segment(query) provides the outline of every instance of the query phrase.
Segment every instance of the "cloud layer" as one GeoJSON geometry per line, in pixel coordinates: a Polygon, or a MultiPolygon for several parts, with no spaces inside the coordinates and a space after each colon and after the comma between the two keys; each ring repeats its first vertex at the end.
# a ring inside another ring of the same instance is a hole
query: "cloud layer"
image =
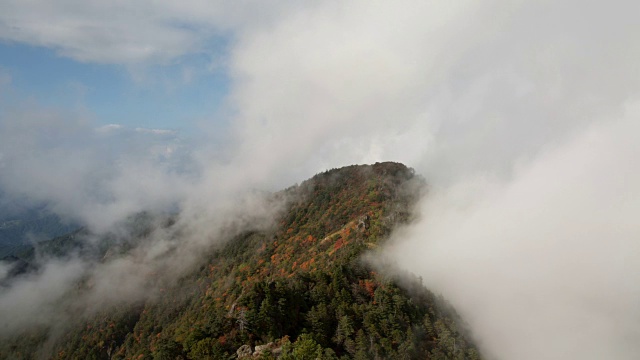
{"type": "Polygon", "coordinates": [[[640,234],[635,216],[640,209],[639,198],[640,167],[635,159],[640,150],[634,135],[639,129],[640,103],[635,103],[621,118],[611,123],[594,126],[556,149],[543,153],[525,166],[520,167],[509,181],[482,178],[467,180],[452,187],[436,191],[420,207],[422,220],[397,233],[398,246],[390,249],[393,256],[405,266],[423,276],[426,284],[450,299],[473,329],[483,351],[500,359],[603,359],[634,359],[640,352],[640,305],[640,276],[640,234]]]}

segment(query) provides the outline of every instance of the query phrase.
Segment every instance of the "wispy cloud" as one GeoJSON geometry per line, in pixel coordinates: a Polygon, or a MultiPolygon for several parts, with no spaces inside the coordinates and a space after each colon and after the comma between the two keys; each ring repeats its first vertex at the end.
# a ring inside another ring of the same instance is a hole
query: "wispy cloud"
{"type": "Polygon", "coordinates": [[[255,1],[243,1],[235,2],[191,0],[178,4],[171,1],[153,1],[147,0],[135,2],[118,1],[114,2],[90,2],[75,0],[52,1],[36,1],[2,0],[3,11],[0,17],[0,39],[53,48],[61,55],[85,62],[90,62],[132,65],[142,63],[169,63],[185,55],[209,51],[210,40],[241,24],[258,24],[270,21],[286,4],[267,6],[255,1]]]}
{"type": "Polygon", "coordinates": [[[143,133],[159,135],[177,135],[177,131],[168,129],[155,129],[141,128],[139,127],[134,129],[136,132],[143,133]]]}

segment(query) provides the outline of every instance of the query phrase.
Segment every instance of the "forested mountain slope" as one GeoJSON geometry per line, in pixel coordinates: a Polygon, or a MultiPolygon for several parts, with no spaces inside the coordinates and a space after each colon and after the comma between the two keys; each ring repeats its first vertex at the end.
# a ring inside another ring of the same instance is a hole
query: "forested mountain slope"
{"type": "Polygon", "coordinates": [[[401,163],[378,163],[370,166],[353,166],[327,171],[280,193],[290,201],[272,229],[261,231],[248,231],[211,250],[206,261],[171,286],[161,289],[161,296],[131,305],[106,308],[90,319],[74,327],[43,348],[47,331],[34,332],[10,340],[0,347],[0,358],[44,357],[66,359],[227,359],[235,358],[330,359],[478,359],[479,355],[467,336],[455,312],[411,275],[391,276],[363,260],[363,254],[378,249],[394,227],[409,220],[412,202],[424,187],[421,180],[401,163]]]}
{"type": "Polygon", "coordinates": [[[78,228],[78,225],[64,223],[55,215],[45,213],[44,211],[33,210],[19,216],[2,216],[0,213],[0,259],[8,256],[15,255],[21,251],[30,247],[30,238],[34,242],[45,239],[66,234],[78,228]]]}

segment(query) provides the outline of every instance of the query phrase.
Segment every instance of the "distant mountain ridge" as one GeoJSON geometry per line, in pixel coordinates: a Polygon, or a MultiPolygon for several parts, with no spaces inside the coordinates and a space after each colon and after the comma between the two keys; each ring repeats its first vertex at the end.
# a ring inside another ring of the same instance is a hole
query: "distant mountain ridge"
{"type": "Polygon", "coordinates": [[[123,254],[135,246],[157,226],[170,226],[174,220],[172,216],[167,215],[151,214],[147,212],[141,212],[127,218],[122,222],[115,225],[122,228],[127,235],[125,238],[112,232],[99,235],[92,234],[88,229],[82,227],[60,236],[33,244],[25,244],[13,247],[10,254],[0,258],[2,262],[10,266],[10,270],[5,279],[0,279],[0,286],[9,284],[16,277],[38,271],[40,267],[38,257],[63,260],[76,256],[85,261],[99,261],[109,255],[123,254]],[[163,222],[160,225],[157,221],[163,222]]]}
{"type": "Polygon", "coordinates": [[[29,247],[34,243],[66,234],[79,228],[79,225],[62,221],[59,216],[39,209],[33,209],[21,213],[18,215],[0,217],[0,259],[6,256],[13,255],[29,247]]]}

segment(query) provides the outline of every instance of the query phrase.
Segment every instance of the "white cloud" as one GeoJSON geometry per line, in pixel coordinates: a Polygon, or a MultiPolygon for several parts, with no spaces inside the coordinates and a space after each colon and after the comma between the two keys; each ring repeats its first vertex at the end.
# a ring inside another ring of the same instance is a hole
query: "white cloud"
{"type": "Polygon", "coordinates": [[[65,322],[67,315],[60,308],[60,301],[79,279],[83,273],[82,271],[85,265],[77,261],[50,261],[39,276],[30,276],[14,285],[10,291],[4,291],[0,297],[0,314],[3,319],[3,325],[0,329],[0,337],[15,335],[15,329],[27,326],[65,322]]]}
{"type": "Polygon", "coordinates": [[[101,126],[96,129],[97,132],[100,133],[111,133],[109,132],[117,131],[123,128],[123,126],[119,124],[106,124],[108,125],[101,126]]]}
{"type": "Polygon", "coordinates": [[[497,171],[507,175],[516,158],[533,155],[542,147],[561,142],[567,135],[608,114],[619,111],[619,104],[638,87],[638,75],[633,59],[639,48],[629,30],[635,23],[629,15],[635,5],[623,2],[620,6],[582,6],[575,2],[529,4],[497,1],[486,3],[470,1],[452,4],[403,1],[390,4],[355,1],[344,3],[326,1],[309,8],[292,10],[268,27],[258,29],[249,27],[239,32],[227,66],[233,79],[230,103],[235,112],[231,123],[238,167],[249,170],[252,178],[273,181],[272,174],[280,174],[279,184],[284,185],[282,178],[298,180],[323,168],[365,161],[396,159],[417,167],[434,181],[447,181],[479,171],[497,171]],[[590,24],[597,24],[607,31],[596,31],[590,24]],[[597,42],[584,41],[594,37],[600,38],[597,42]]]}
{"type": "Polygon", "coordinates": [[[155,129],[141,128],[140,127],[133,129],[137,132],[141,133],[145,133],[159,135],[177,135],[177,131],[168,129],[155,129]]]}
{"type": "Polygon", "coordinates": [[[635,103],[622,118],[596,126],[556,149],[543,153],[519,169],[510,181],[475,180],[469,179],[450,187],[432,189],[430,198],[424,200],[420,207],[423,219],[396,234],[398,243],[388,249],[402,266],[422,276],[427,286],[444,294],[462,314],[471,327],[484,353],[500,359],[635,359],[640,351],[640,247],[636,215],[640,209],[640,167],[636,160],[640,147],[634,136],[639,130],[640,103],[635,103]]]}
{"type": "Polygon", "coordinates": [[[210,39],[224,34],[241,22],[254,25],[268,23],[282,8],[286,2],[277,5],[265,6],[255,1],[238,1],[234,2],[193,0],[179,2],[146,0],[133,2],[128,1],[37,0],[33,1],[1,0],[0,6],[3,10],[0,16],[0,39],[53,48],[61,55],[86,62],[125,64],[129,65],[143,63],[168,63],[186,55],[211,51],[208,47],[210,39]]]}

